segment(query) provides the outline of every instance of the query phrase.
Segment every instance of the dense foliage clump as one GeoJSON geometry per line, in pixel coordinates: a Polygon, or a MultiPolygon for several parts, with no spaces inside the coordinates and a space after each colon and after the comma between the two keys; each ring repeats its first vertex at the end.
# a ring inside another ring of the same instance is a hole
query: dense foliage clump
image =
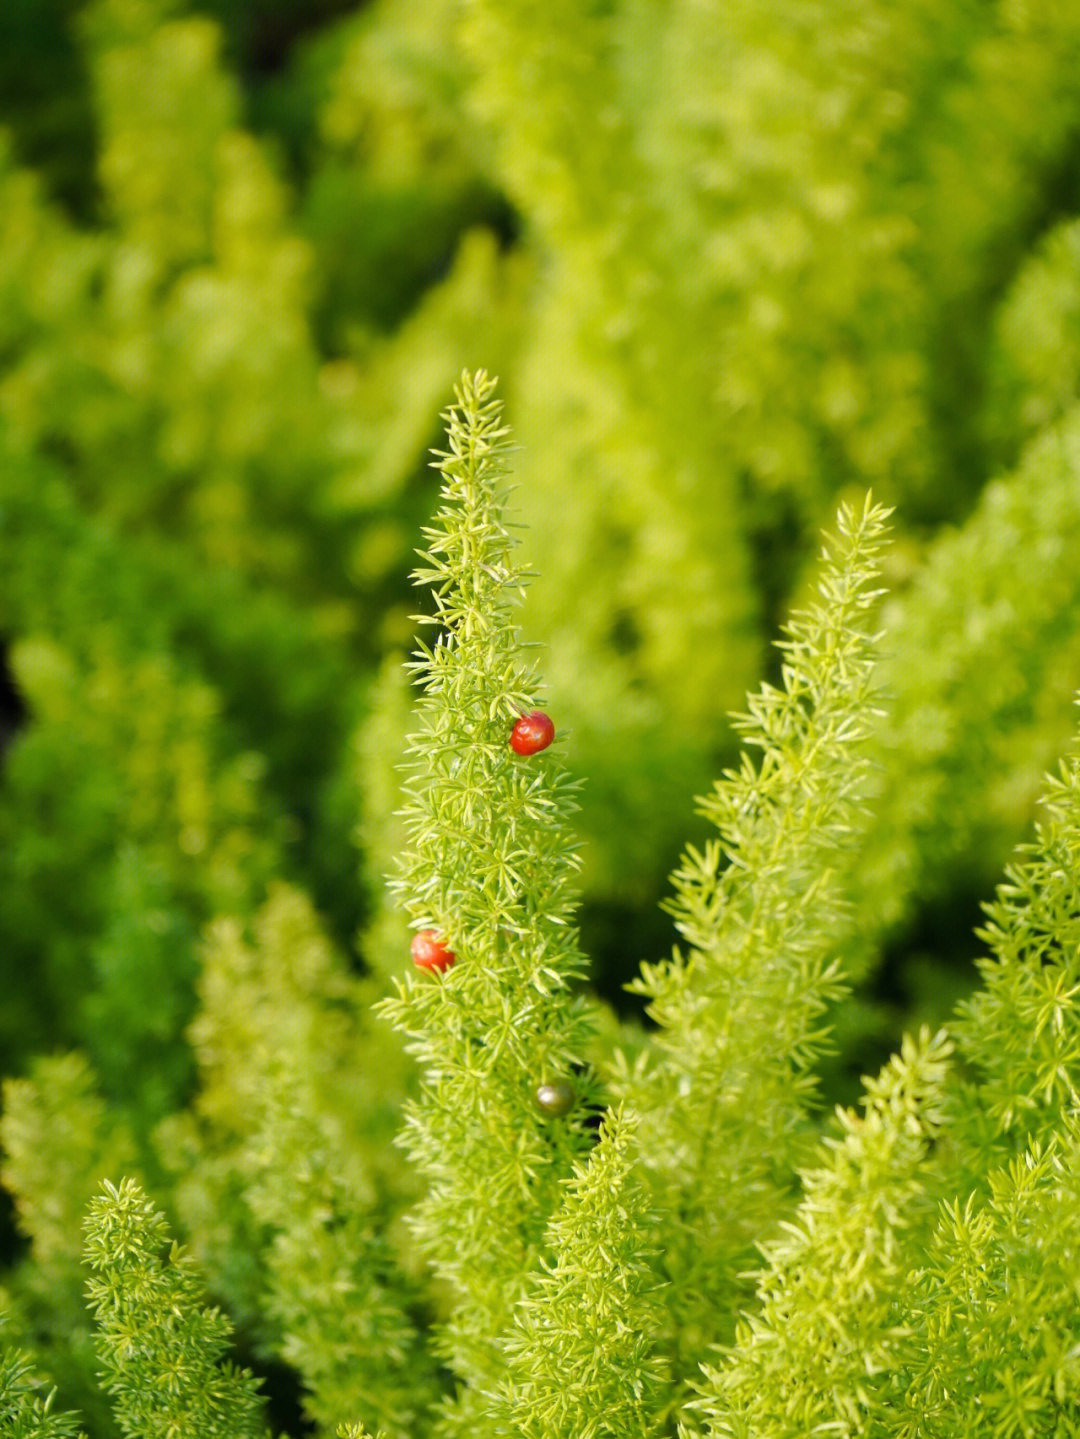
{"type": "Polygon", "coordinates": [[[47,0],[0,14],[0,1194],[0,1436],[303,1432],[403,1439],[500,1436],[1047,1435],[1080,1431],[1075,1322],[1078,820],[1073,698],[1080,685],[1079,13],[1073,4],[776,0],[747,5],[428,0],[208,3],[185,0],[47,0]],[[476,363],[500,370],[520,447],[512,448],[494,382],[476,363]],[[515,725],[542,708],[538,739],[512,744],[515,725]]]}

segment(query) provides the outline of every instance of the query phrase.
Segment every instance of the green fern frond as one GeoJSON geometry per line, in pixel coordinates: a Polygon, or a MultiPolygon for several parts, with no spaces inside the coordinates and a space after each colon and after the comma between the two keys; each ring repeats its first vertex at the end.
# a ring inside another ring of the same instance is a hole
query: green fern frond
{"type": "MultiPolygon", "coordinates": [[[[19,1351],[0,1352],[0,1439],[85,1439],[85,1435],[77,1429],[77,1421],[74,1416],[52,1411],[55,1390],[43,1395],[41,1383],[34,1376],[32,1363],[19,1351]]],[[[0,1313],[0,1325],[4,1317],[0,1313]]]]}
{"type": "Polygon", "coordinates": [[[664,1261],[671,1282],[672,1337],[682,1378],[690,1377],[704,1348],[730,1328],[750,1247],[787,1204],[796,1166],[807,1151],[807,1114],[816,1084],[811,1067],[827,1045],[826,1008],[846,991],[835,954],[848,924],[848,910],[834,871],[858,835],[867,762],[861,746],[876,711],[873,678],[875,637],[867,625],[879,591],[874,585],[888,512],[867,499],[861,510],[841,509],[837,537],[826,546],[817,604],[793,620],[782,644],[782,688],[764,685],[736,722],[746,744],[761,751],[758,765],[745,754],[739,768],[727,771],[701,809],[720,831],[701,851],[690,847],[674,876],[675,896],[668,906],[689,949],[663,964],[647,965],[631,988],[646,997],[660,1031],[636,1064],[623,1063],[613,1085],[642,1115],[642,1148],[656,1188],[672,1210],[664,1261]]]}
{"type": "Polygon", "coordinates": [[[634,1172],[635,1125],[630,1116],[617,1112],[607,1117],[588,1162],[577,1164],[563,1204],[548,1228],[550,1256],[519,1304],[506,1340],[507,1374],[495,1411],[509,1433],[529,1439],[590,1439],[611,1435],[624,1439],[642,1439],[656,1433],[669,1379],[664,1361],[655,1351],[655,1340],[665,1321],[654,1270],[658,1221],[634,1172]]]}
{"type": "MultiPolygon", "coordinates": [[[[435,613],[421,619],[440,631],[432,644],[422,644],[412,668],[422,692],[418,732],[411,736],[404,816],[409,842],[391,886],[416,928],[436,928],[457,960],[444,974],[410,973],[378,1008],[405,1034],[422,1067],[422,1098],[407,1108],[405,1142],[428,1188],[412,1220],[417,1238],[455,1298],[444,1344],[458,1375],[488,1385],[502,1368],[496,1340],[540,1251],[546,1222],[560,1198],[560,1181],[589,1143],[582,1102],[566,1117],[551,1117],[537,1104],[537,1087],[549,1081],[571,1082],[572,1068],[582,1057],[589,1024],[585,1008],[572,991],[586,970],[574,927],[576,847],[567,823],[575,789],[554,749],[522,758],[509,748],[512,725],[536,700],[536,669],[512,621],[527,577],[513,561],[513,540],[503,516],[507,437],[492,379],[464,375],[448,420],[448,449],[437,457],[443,496],[416,579],[432,591],[435,613]]],[[[579,1100],[588,1098],[588,1080],[577,1080],[579,1100]]]]}
{"type": "Polygon", "coordinates": [[[202,1282],[191,1259],[173,1243],[166,1259],[167,1223],[137,1183],[127,1178],[118,1188],[105,1181],[104,1194],[92,1201],[85,1227],[85,1257],[94,1274],[86,1289],[98,1326],[98,1350],[105,1390],[113,1396],[118,1424],[131,1439],[175,1439],[194,1434],[203,1439],[263,1439],[265,1432],[254,1376],[223,1361],[232,1328],[220,1310],[206,1306],[202,1282]]]}
{"type": "Polygon", "coordinates": [[[903,1319],[907,1332],[906,1392],[896,1400],[898,1439],[950,1439],[954,1436],[1068,1435],[1080,1432],[1080,1323],[1077,1318],[1074,1256],[1080,1245],[1080,1130],[1073,1115],[1049,1143],[1035,1142],[989,1178],[989,1193],[944,1203],[936,1230],[921,1259],[903,1319]]]}
{"type": "Polygon", "coordinates": [[[765,1262],[758,1284],[759,1311],[740,1320],[735,1343],[721,1367],[707,1367],[708,1396],[697,1405],[709,1418],[709,1439],[805,1439],[808,1434],[827,1433],[840,1439],[899,1432],[891,1427],[871,1427],[872,1417],[888,1410],[907,1361],[907,1313],[912,1260],[921,1247],[910,1236],[925,1235],[934,1213],[933,1193],[923,1177],[928,1155],[942,1123],[950,1043],[943,1032],[932,1038],[925,1030],[916,1042],[906,1037],[901,1052],[868,1087],[863,1114],[839,1110],[840,1135],[826,1139],[822,1166],[805,1174],[805,1195],[794,1221],[783,1225],[781,1236],[762,1246],[765,1262]]]}
{"type": "MultiPolygon", "coordinates": [[[[216,1230],[224,1230],[234,1269],[246,1258],[252,1283],[238,1299],[262,1315],[262,1345],[293,1367],[303,1387],[305,1412],[316,1422],[329,1427],[340,1414],[361,1412],[387,1429],[390,1439],[406,1439],[434,1397],[433,1366],[406,1312],[414,1291],[383,1231],[388,1211],[400,1202],[401,1160],[388,1150],[404,1085],[398,1041],[384,1026],[371,1033],[365,1014],[367,994],[329,941],[305,893],[278,883],[245,932],[238,922],[222,919],[212,926],[204,946],[199,1011],[190,1031],[202,1082],[191,1125],[171,1131],[175,1149],[185,1161],[177,1196],[194,1241],[218,1264],[216,1230]],[[192,1166],[190,1146],[201,1158],[192,1166]]],[[[215,1272],[215,1283],[236,1303],[227,1272],[215,1272]]]]}
{"type": "Polygon", "coordinates": [[[977,1069],[979,1104],[999,1133],[1011,1132],[1016,1137],[1051,1137],[1067,1114],[1076,1110],[1080,1085],[1080,759],[1073,757],[1061,763],[1059,776],[1049,778],[1035,840],[1019,849],[1020,861],[1011,865],[993,903],[986,906],[989,923],[979,934],[993,952],[978,963],[985,986],[963,1005],[956,1031],[961,1051],[977,1069]]]}

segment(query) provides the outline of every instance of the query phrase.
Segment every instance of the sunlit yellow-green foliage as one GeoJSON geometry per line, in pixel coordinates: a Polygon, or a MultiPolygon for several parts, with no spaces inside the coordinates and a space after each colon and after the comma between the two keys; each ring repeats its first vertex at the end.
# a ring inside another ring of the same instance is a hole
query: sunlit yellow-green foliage
{"type": "Polygon", "coordinates": [[[200,1081],[193,1113],[167,1122],[158,1137],[163,1162],[175,1170],[175,1198],[197,1253],[217,1287],[258,1331],[263,1352],[278,1353],[307,1376],[307,1412],[325,1426],[362,1407],[396,1435],[407,1435],[411,1418],[432,1398],[431,1378],[417,1359],[415,1329],[405,1311],[413,1264],[395,1252],[387,1231],[404,1194],[412,1189],[391,1146],[405,1085],[400,1051],[363,1016],[372,996],[367,986],[349,975],[301,892],[279,885],[255,916],[250,939],[236,921],[220,920],[208,933],[199,988],[200,1012],[190,1030],[200,1081]]]}
{"type": "Polygon", "coordinates": [[[117,1109],[108,1110],[95,1091],[95,1076],[86,1061],[75,1054],[38,1059],[29,1078],[5,1080],[0,1138],[3,1148],[2,1183],[17,1199],[20,1227],[30,1243],[29,1253],[7,1278],[10,1291],[4,1304],[22,1319],[20,1342],[30,1343],[63,1389],[65,1404],[76,1404],[99,1433],[115,1434],[107,1404],[96,1389],[92,1326],[85,1308],[84,1275],[80,1265],[81,1227],[87,1206],[104,1180],[119,1172],[132,1173],[137,1167],[132,1139],[117,1109]]]}
{"type": "MultiPolygon", "coordinates": [[[[465,6],[381,0],[296,42],[290,65],[268,85],[233,67],[246,22],[230,37],[211,16],[165,0],[94,0],[72,31],[95,121],[97,200],[92,224],[73,225],[17,160],[20,115],[4,160],[5,444],[50,458],[83,507],[126,539],[151,535],[183,554],[192,589],[204,567],[287,595],[327,666],[354,661],[352,693],[311,663],[307,721],[332,727],[332,755],[290,776],[286,805],[346,836],[332,799],[348,730],[361,721],[369,665],[410,638],[399,581],[430,494],[418,484],[450,377],[477,361],[505,372],[520,440],[518,515],[530,524],[532,561],[549,582],[535,597],[533,630],[549,644],[548,686],[590,782],[583,796],[587,893],[606,906],[650,903],[679,840],[686,797],[704,787],[731,742],[726,715],[755,680],[769,635],[838,492],[858,483],[901,505],[900,526],[964,517],[996,458],[1012,464],[1026,439],[1070,404],[1068,250],[1032,244],[1068,208],[1080,22],[1069,5],[896,7],[781,0],[763,5],[465,6]]],[[[303,659],[276,667],[270,635],[263,683],[303,685],[303,659]]],[[[244,608],[243,587],[195,623],[204,635],[244,608]]],[[[224,682],[227,702],[243,703],[244,684],[224,682]]]]}
{"type": "MultiPolygon", "coordinates": [[[[955,1037],[967,1069],[955,1084],[943,1040],[909,1045],[819,1153],[816,1094],[851,1101],[860,1068],[880,1069],[902,1029],[946,1022],[971,973],[976,904],[1030,828],[1044,774],[1069,750],[1080,683],[1080,7],[1073,0],[62,0],[0,6],[0,1439],[74,1433],[72,1407],[93,1439],[158,1422],[138,1411],[121,1328],[107,1361],[93,1354],[79,1226],[99,1182],[98,1228],[146,1247],[135,1291],[173,1294],[200,1359],[154,1329],[157,1356],[180,1368],[170,1422],[216,1397],[256,1433],[250,1384],[216,1364],[233,1326],[239,1364],[269,1373],[274,1426],[389,1439],[603,1431],[798,1434],[819,1422],[957,1435],[957,1408],[1005,1374],[1012,1389],[976,1433],[1076,1424],[1067,1259],[1030,1291],[1023,1276],[1074,1241],[1072,961],[1061,948],[1075,858],[1070,819],[1052,823],[1033,862],[1051,909],[997,903],[987,933],[1001,960],[955,1037]],[[483,739],[488,790],[460,811],[426,789],[424,743],[458,741],[459,714],[418,730],[401,663],[432,604],[407,576],[439,502],[430,448],[443,443],[441,416],[463,371],[499,374],[516,449],[485,524],[523,528],[530,584],[507,655],[537,640],[540,687],[557,725],[557,827],[531,833],[539,870],[506,849],[506,810],[515,793],[493,717],[483,739]],[[534,937],[540,985],[574,983],[558,1022],[533,1006],[533,971],[404,984],[413,1055],[368,1011],[408,965],[409,923],[468,921],[461,954],[507,962],[498,914],[534,937]],[[880,582],[892,592],[864,633],[834,589],[828,615],[779,655],[770,648],[792,615],[807,617],[835,582],[818,537],[838,513],[894,512],[880,582]],[[572,1068],[577,1094],[620,1102],[592,1163],[580,1110],[555,1139],[532,1110],[533,1064],[572,1068]],[[552,886],[552,918],[512,907],[579,839],[581,906],[552,886]],[[615,1323],[619,1372],[592,1368],[579,1301],[615,1323]],[[613,1320],[587,1270],[627,1216],[613,1320]],[[821,1246],[846,1256],[830,1356],[809,1298],[833,1282],[821,1246]],[[165,1263],[160,1207],[202,1268],[165,1263]],[[479,877],[505,862],[525,884],[493,904],[479,877]],[[749,692],[761,770],[735,758],[749,692]],[[644,1221],[663,1224],[668,1243],[655,1291],[644,1221]],[[491,1133],[519,1136],[512,1158],[489,1168],[491,1133]],[[414,1170],[390,1142],[411,1114],[414,1170]],[[385,878],[413,843],[396,908],[385,878]],[[971,1344],[952,1321],[960,1300],[974,1306],[971,1344]],[[649,1000],[659,1035],[622,1015],[649,1000]],[[621,1324],[649,1327],[652,1345],[622,1344],[621,1324]]],[[[131,1297],[113,1264],[101,1298],[131,1297]]]]}
{"type": "Polygon", "coordinates": [[[1080,409],[1073,403],[1059,422],[1028,444],[1014,473],[988,483],[962,530],[944,530],[929,545],[906,590],[891,598],[883,616],[887,638],[882,663],[882,692],[893,697],[877,740],[882,764],[868,839],[856,858],[853,885],[860,909],[860,942],[873,955],[883,935],[901,925],[915,905],[940,895],[960,876],[985,891],[1021,815],[1029,813],[1042,786],[1042,777],[1069,743],[1074,724],[1070,701],[1080,674],[1080,574],[1074,559],[1080,540],[1080,409]]]}

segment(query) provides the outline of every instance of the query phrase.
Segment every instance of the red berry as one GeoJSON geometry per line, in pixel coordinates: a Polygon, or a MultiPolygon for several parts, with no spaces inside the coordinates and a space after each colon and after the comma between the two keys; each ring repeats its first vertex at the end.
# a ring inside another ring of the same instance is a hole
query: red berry
{"type": "Polygon", "coordinates": [[[553,741],[555,734],[555,727],[550,717],[542,711],[534,711],[520,717],[514,725],[510,740],[511,747],[518,755],[529,756],[546,749],[553,741]]]}
{"type": "Polygon", "coordinates": [[[455,963],[456,955],[448,949],[439,931],[430,929],[420,931],[415,935],[411,943],[411,953],[414,964],[419,968],[431,971],[444,971],[455,963]]]}

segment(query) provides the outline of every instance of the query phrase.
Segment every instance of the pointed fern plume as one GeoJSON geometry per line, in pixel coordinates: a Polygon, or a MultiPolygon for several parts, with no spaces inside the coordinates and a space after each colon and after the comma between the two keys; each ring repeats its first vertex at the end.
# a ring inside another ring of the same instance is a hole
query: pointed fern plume
{"type": "Polygon", "coordinates": [[[27,1077],[5,1080],[2,1087],[3,1114],[0,1120],[0,1180],[14,1201],[19,1229],[31,1243],[18,1268],[5,1279],[27,1317],[27,1340],[32,1334],[34,1359],[63,1393],[65,1405],[77,1410],[91,1433],[108,1432],[109,1408],[98,1387],[93,1328],[85,1306],[86,1271],[82,1261],[81,1226],[87,1205],[107,1174],[133,1170],[136,1147],[122,1116],[108,1106],[96,1089],[96,1076],[83,1055],[71,1053],[38,1058],[27,1077]]]}
{"type": "Polygon", "coordinates": [[[912,1300],[910,1377],[904,1411],[917,1416],[927,1438],[983,1434],[996,1436],[1080,1432],[1080,1323],[1077,1318],[1075,1257],[1080,1250],[1080,961],[1080,760],[1073,754],[1046,783],[1042,817],[986,910],[989,922],[979,933],[992,952],[977,962],[984,986],[961,1006],[954,1032],[968,1071],[950,1097],[951,1149],[958,1177],[948,1195],[912,1300]]]}
{"type": "Polygon", "coordinates": [[[702,808],[720,832],[700,850],[690,847],[674,876],[675,896],[669,906],[687,948],[665,964],[647,965],[632,988],[646,996],[660,1032],[635,1065],[623,1061],[612,1082],[642,1116],[642,1144],[658,1195],[670,1212],[665,1257],[677,1375],[690,1378],[707,1343],[728,1335],[739,1296],[739,1273],[756,1238],[782,1210],[807,1139],[806,1113],[815,1089],[812,1066],[827,1044],[823,1012],[845,989],[835,956],[848,914],[832,870],[857,835],[867,762],[859,749],[875,710],[872,678],[875,637],[868,628],[883,532],[889,512],[867,499],[861,511],[841,508],[837,536],[826,546],[817,604],[794,619],[783,644],[782,688],[765,684],[737,722],[746,743],[761,752],[758,765],[746,754],[739,768],[726,772],[702,808]]]}
{"type": "Polygon", "coordinates": [[[817,1433],[852,1439],[868,1434],[903,1434],[901,1427],[869,1427],[869,1418],[888,1411],[907,1356],[907,1317],[912,1267],[923,1247],[911,1235],[926,1236],[934,1210],[933,1187],[923,1179],[928,1155],[941,1126],[950,1044],[944,1032],[932,1037],[924,1030],[917,1042],[907,1039],[877,1080],[868,1082],[863,1114],[838,1110],[840,1134],[825,1140],[821,1166],[805,1174],[805,1195],[793,1223],[785,1223],[781,1237],[761,1247],[766,1261],[758,1283],[759,1311],[739,1322],[736,1340],[723,1365],[707,1369],[706,1398],[698,1405],[709,1417],[708,1439],[798,1439],[817,1433]]]}
{"type": "Polygon", "coordinates": [[[517,1308],[512,1329],[506,1339],[507,1373],[495,1410],[507,1432],[528,1439],[642,1439],[656,1433],[670,1378],[653,1347],[664,1320],[653,1264],[658,1220],[634,1171],[635,1126],[630,1116],[618,1112],[608,1115],[588,1162],[576,1165],[562,1206],[548,1228],[550,1256],[517,1308]]]}
{"type": "Polygon", "coordinates": [[[909,1042],[869,1092],[865,1120],[841,1112],[841,1136],[827,1141],[828,1162],[805,1177],[805,1198],[779,1239],[765,1245],[757,1312],[743,1319],[724,1363],[708,1370],[703,1408],[709,1439],[788,1439],[812,1433],[904,1439],[992,1439],[1080,1433],[1080,1326],[1076,1304],[1076,1256],[1080,1249],[1080,1111],[1076,1094],[1080,1060],[1080,985],[1077,981],[1077,916],[1080,911],[1080,760],[1071,757],[1049,783],[1045,817],[1000,886],[983,935],[993,952],[979,963],[985,987],[963,1006],[955,1029],[966,1072],[947,1073],[948,1040],[909,1042]]]}
{"type": "Polygon", "coordinates": [[[202,1283],[191,1259],[173,1244],[167,1258],[163,1252],[168,1242],[167,1223],[138,1185],[128,1178],[117,1188],[106,1180],[103,1194],[92,1201],[85,1227],[85,1257],[94,1274],[86,1289],[98,1324],[98,1348],[103,1386],[112,1397],[120,1430],[132,1439],[197,1435],[202,1439],[263,1439],[265,1432],[255,1378],[222,1360],[232,1329],[220,1310],[206,1306],[202,1283]]]}
{"type": "Polygon", "coordinates": [[[1080,1127],[1071,1115],[1058,1135],[1045,1144],[1037,1140],[989,1178],[989,1192],[944,1204],[935,1236],[912,1267],[914,1282],[905,1321],[909,1328],[905,1391],[895,1398],[891,1427],[877,1432],[922,1439],[1009,1439],[1013,1436],[1071,1435],[1080,1432],[1080,1322],[1076,1301],[1076,1255],[1080,1249],[1080,1127]]]}
{"type": "Polygon", "coordinates": [[[978,962],[984,986],[962,1005],[954,1031],[968,1071],[950,1096],[950,1153],[956,1176],[943,1204],[933,1240],[913,1260],[914,1285],[906,1320],[911,1332],[906,1389],[895,1407],[909,1422],[886,1432],[937,1439],[1080,1433],[1080,1320],[1077,1313],[1076,1255],[1080,1253],[1080,922],[1080,760],[1073,754],[1047,782],[1041,819],[986,910],[989,922],[980,934],[992,952],[978,962]]]}
{"type": "MultiPolygon", "coordinates": [[[[414,578],[431,589],[435,612],[423,621],[439,630],[433,644],[421,644],[413,670],[423,693],[410,745],[404,816],[409,843],[391,885],[415,927],[437,929],[457,961],[443,973],[408,972],[380,1008],[405,1033],[422,1069],[421,1097],[406,1110],[405,1146],[419,1167],[427,1190],[413,1217],[415,1235],[452,1295],[453,1308],[441,1342],[453,1368],[472,1388],[466,1407],[501,1371],[497,1341],[540,1251],[546,1223],[560,1196],[560,1182],[589,1141],[580,1102],[567,1117],[547,1115],[537,1104],[537,1088],[548,1082],[570,1083],[589,1031],[583,1007],[572,992],[585,967],[573,925],[575,848],[567,823],[573,788],[555,750],[520,758],[508,747],[512,726],[536,699],[537,675],[512,620],[524,581],[502,513],[507,435],[490,378],[464,374],[448,421],[449,447],[437,457],[443,483],[441,507],[426,534],[425,563],[414,578]]],[[[467,1432],[473,1422],[463,1409],[454,1422],[467,1432]]],[[[587,1098],[588,1081],[580,1079],[578,1097],[587,1098]]]]}

